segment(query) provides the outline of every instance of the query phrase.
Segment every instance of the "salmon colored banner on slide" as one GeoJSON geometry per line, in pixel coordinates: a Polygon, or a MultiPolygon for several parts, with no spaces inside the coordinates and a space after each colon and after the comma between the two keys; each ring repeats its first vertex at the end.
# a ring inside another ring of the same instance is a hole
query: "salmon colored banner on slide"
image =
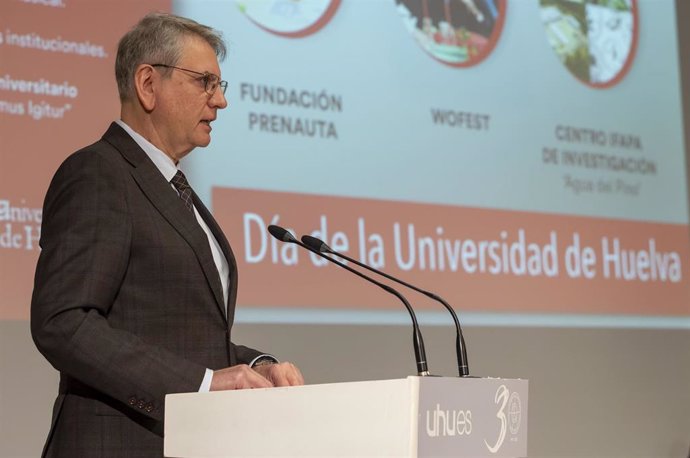
{"type": "MultiPolygon", "coordinates": [[[[459,309],[489,312],[522,312],[688,316],[690,291],[687,273],[690,245],[688,225],[655,223],[516,211],[496,210],[378,200],[237,189],[215,187],[212,192],[214,214],[230,239],[238,263],[240,283],[239,302],[245,306],[352,307],[356,308],[395,309],[401,307],[397,299],[292,244],[276,241],[266,230],[266,225],[275,224],[292,230],[298,237],[307,233],[322,239],[334,249],[440,295],[459,309]]],[[[415,307],[432,310],[438,307],[427,299],[410,292],[405,294],[415,307]]]]}

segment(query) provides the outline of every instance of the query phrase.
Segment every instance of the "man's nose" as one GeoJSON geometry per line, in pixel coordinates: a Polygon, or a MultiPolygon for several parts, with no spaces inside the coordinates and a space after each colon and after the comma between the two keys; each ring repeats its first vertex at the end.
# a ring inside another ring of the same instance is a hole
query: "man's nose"
{"type": "Polygon", "coordinates": [[[227,108],[228,104],[227,100],[221,88],[219,86],[209,100],[209,104],[214,107],[221,109],[227,108]]]}

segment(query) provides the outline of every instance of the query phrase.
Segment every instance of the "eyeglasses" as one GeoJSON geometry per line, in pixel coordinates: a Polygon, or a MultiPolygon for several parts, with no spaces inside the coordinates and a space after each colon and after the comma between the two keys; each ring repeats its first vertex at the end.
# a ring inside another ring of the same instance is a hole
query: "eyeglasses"
{"type": "Polygon", "coordinates": [[[208,72],[199,72],[192,70],[175,66],[163,64],[151,64],[152,67],[162,67],[179,70],[195,74],[201,76],[197,79],[204,82],[206,93],[212,96],[220,86],[223,95],[225,94],[228,84],[226,80],[221,80],[219,76],[208,72]]]}

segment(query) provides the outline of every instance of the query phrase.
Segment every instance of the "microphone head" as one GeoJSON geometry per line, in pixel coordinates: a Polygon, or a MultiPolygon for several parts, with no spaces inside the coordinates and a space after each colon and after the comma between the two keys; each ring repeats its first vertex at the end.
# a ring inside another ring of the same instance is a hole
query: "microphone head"
{"type": "Polygon", "coordinates": [[[269,225],[268,228],[269,233],[277,239],[284,242],[294,243],[298,241],[289,231],[279,226],[275,225],[269,225]]]}
{"type": "Polygon", "coordinates": [[[322,240],[312,236],[307,235],[303,235],[301,238],[302,243],[303,243],[310,248],[316,251],[321,252],[329,253],[333,250],[324,242],[322,240]]]}

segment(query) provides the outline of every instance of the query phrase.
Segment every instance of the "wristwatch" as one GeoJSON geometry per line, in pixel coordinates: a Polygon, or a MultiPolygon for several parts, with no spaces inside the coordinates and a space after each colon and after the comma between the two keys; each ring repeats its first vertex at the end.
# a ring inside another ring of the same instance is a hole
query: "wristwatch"
{"type": "Polygon", "coordinates": [[[262,355],[255,360],[254,360],[251,366],[253,368],[266,365],[275,364],[279,362],[276,358],[270,355],[262,355]]]}

